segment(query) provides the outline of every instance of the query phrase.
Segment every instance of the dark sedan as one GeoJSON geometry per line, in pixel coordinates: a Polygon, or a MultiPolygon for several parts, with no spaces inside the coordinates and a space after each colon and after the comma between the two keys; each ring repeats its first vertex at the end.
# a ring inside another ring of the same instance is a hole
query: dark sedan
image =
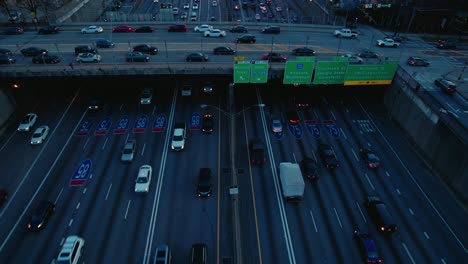
{"type": "Polygon", "coordinates": [[[266,163],[265,148],[263,142],[259,139],[253,139],[250,143],[250,156],[251,154],[250,160],[251,158],[251,163],[255,165],[261,165],[266,163]]]}
{"type": "Polygon", "coordinates": [[[148,55],[141,52],[135,51],[131,52],[128,52],[126,55],[126,61],[129,62],[147,62],[151,59],[150,58],[148,55]]]}
{"type": "Polygon", "coordinates": [[[2,48],[0,48],[0,54],[5,55],[12,55],[12,54],[11,50],[2,48]]]}
{"type": "Polygon", "coordinates": [[[365,49],[360,51],[356,54],[356,55],[362,58],[378,58],[378,55],[374,52],[371,51],[367,49],[365,49]]]}
{"type": "Polygon", "coordinates": [[[319,177],[318,165],[316,161],[312,158],[308,157],[305,157],[305,158],[301,160],[301,164],[303,175],[307,177],[309,179],[318,179],[319,177]]]}
{"type": "Polygon", "coordinates": [[[109,40],[105,39],[99,39],[97,40],[96,41],[96,47],[99,48],[111,48],[115,46],[115,44],[109,40]]]}
{"type": "Polygon", "coordinates": [[[236,51],[230,47],[223,46],[221,47],[217,47],[213,49],[213,53],[217,55],[232,55],[236,53],[236,51]]]}
{"type": "Polygon", "coordinates": [[[136,34],[137,33],[151,33],[155,31],[156,30],[152,27],[148,26],[142,26],[135,29],[136,34]]]}
{"type": "Polygon", "coordinates": [[[30,57],[40,55],[44,55],[48,54],[48,50],[36,47],[29,47],[27,48],[21,49],[20,51],[23,56],[27,56],[30,57]]]}
{"type": "Polygon", "coordinates": [[[297,48],[292,50],[292,54],[296,56],[313,56],[315,55],[315,51],[312,49],[305,47],[300,47],[302,48],[297,48]]]}
{"type": "Polygon", "coordinates": [[[11,35],[15,35],[22,34],[24,33],[24,29],[21,27],[9,27],[5,29],[4,34],[11,35]]]}
{"type": "Polygon", "coordinates": [[[31,217],[30,218],[27,226],[30,231],[38,231],[44,228],[46,225],[50,217],[53,213],[55,209],[55,205],[53,202],[47,201],[42,201],[35,210],[31,217]]]}
{"type": "Polygon", "coordinates": [[[133,51],[136,51],[147,54],[154,55],[158,53],[158,49],[159,48],[144,44],[140,44],[142,45],[137,45],[133,47],[133,51]]]}
{"type": "Polygon", "coordinates": [[[407,63],[408,65],[415,66],[428,66],[431,64],[425,59],[420,57],[414,56],[412,56],[408,58],[407,63]]]}
{"type": "Polygon", "coordinates": [[[379,157],[375,154],[373,150],[365,148],[361,148],[360,151],[360,153],[364,161],[369,168],[377,168],[381,166],[381,163],[379,157]]]}
{"type": "Polygon", "coordinates": [[[54,55],[37,55],[32,58],[32,62],[36,64],[55,64],[60,62],[61,60],[58,56],[54,55]]]}
{"type": "Polygon", "coordinates": [[[2,54],[0,54],[0,64],[12,64],[16,62],[16,59],[10,55],[2,54]]]}
{"type": "Polygon", "coordinates": [[[278,53],[272,52],[270,52],[270,53],[262,55],[262,60],[267,60],[271,62],[285,62],[287,59],[287,57],[278,53]]]}
{"type": "Polygon", "coordinates": [[[235,33],[247,33],[248,31],[247,27],[243,26],[234,26],[236,27],[232,27],[230,30],[230,32],[235,33]]]}
{"type": "Polygon", "coordinates": [[[211,114],[206,114],[203,116],[202,123],[202,132],[206,133],[210,133],[213,132],[213,128],[214,124],[213,117],[211,114]]]}
{"type": "Polygon", "coordinates": [[[208,56],[207,56],[202,53],[198,52],[194,53],[192,53],[188,54],[185,58],[185,61],[190,62],[204,62],[208,61],[208,56]]]}
{"type": "Polygon", "coordinates": [[[255,43],[256,41],[256,37],[253,35],[246,34],[244,35],[243,35],[237,38],[236,41],[238,43],[255,43]]]}
{"type": "Polygon", "coordinates": [[[50,25],[43,27],[38,30],[38,34],[57,34],[59,31],[59,27],[54,25],[50,25]]]}

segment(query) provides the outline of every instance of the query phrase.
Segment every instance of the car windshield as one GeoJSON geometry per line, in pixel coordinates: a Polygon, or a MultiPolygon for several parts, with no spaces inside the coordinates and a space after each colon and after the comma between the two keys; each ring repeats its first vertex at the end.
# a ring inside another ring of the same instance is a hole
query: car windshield
{"type": "Polygon", "coordinates": [[[333,156],[333,151],[330,149],[325,149],[323,153],[327,156],[333,156]]]}
{"type": "Polygon", "coordinates": [[[30,121],[29,117],[24,118],[21,122],[23,124],[28,124],[30,121]]]}
{"type": "Polygon", "coordinates": [[[123,153],[126,154],[130,154],[134,151],[131,150],[133,149],[128,148],[124,149],[123,153]]]}
{"type": "Polygon", "coordinates": [[[41,137],[41,133],[34,133],[32,137],[34,138],[38,138],[41,137]]]}
{"type": "Polygon", "coordinates": [[[182,141],[183,137],[180,135],[175,135],[173,138],[174,141],[182,141]]]}
{"type": "Polygon", "coordinates": [[[138,177],[137,179],[137,183],[147,183],[148,181],[149,180],[145,177],[138,177]]]}
{"type": "Polygon", "coordinates": [[[372,162],[379,162],[379,158],[375,155],[373,154],[369,154],[368,157],[369,161],[372,162]]]}

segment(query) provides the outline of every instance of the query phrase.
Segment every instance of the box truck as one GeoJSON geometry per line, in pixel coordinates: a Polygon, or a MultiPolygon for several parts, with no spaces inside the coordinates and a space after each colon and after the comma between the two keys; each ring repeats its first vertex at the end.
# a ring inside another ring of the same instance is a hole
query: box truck
{"type": "Polygon", "coordinates": [[[280,174],[280,179],[283,195],[284,198],[288,200],[302,200],[304,192],[305,187],[305,183],[303,179],[302,173],[300,169],[299,164],[295,163],[287,162],[283,162],[279,164],[280,174]]]}

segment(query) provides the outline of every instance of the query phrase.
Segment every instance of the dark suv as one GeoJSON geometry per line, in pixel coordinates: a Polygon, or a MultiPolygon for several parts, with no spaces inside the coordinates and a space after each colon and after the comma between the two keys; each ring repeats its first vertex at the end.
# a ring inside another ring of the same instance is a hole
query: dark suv
{"type": "Polygon", "coordinates": [[[354,237],[357,243],[362,257],[363,257],[364,263],[380,263],[382,262],[377,251],[377,248],[374,241],[371,237],[368,232],[355,230],[354,233],[354,237]]]}
{"type": "Polygon", "coordinates": [[[380,232],[387,234],[391,234],[397,230],[397,226],[395,222],[386,207],[385,203],[378,196],[374,195],[366,196],[365,205],[371,217],[375,224],[378,228],[380,232]]]}
{"type": "Polygon", "coordinates": [[[239,43],[255,43],[256,41],[256,37],[252,35],[246,35],[248,34],[244,35],[243,35],[236,39],[236,42],[239,43]]]}
{"type": "Polygon", "coordinates": [[[447,38],[449,39],[442,40],[438,40],[438,44],[436,46],[437,48],[442,49],[449,49],[456,48],[457,40],[454,38],[447,38]]]}
{"type": "Polygon", "coordinates": [[[38,30],[38,34],[55,34],[59,32],[59,27],[54,25],[47,25],[49,26],[42,27],[42,28],[38,30]]]}
{"type": "Polygon", "coordinates": [[[173,24],[175,25],[170,25],[168,28],[168,32],[186,32],[187,30],[187,26],[184,24],[173,24]]]}
{"type": "Polygon", "coordinates": [[[97,54],[97,50],[96,49],[91,47],[92,46],[84,45],[78,45],[80,46],[76,46],[74,50],[75,50],[75,55],[78,55],[80,53],[90,53],[97,54]]]}
{"type": "Polygon", "coordinates": [[[265,151],[264,145],[263,142],[258,139],[253,139],[250,144],[251,150],[251,154],[250,152],[251,158],[251,162],[252,164],[261,165],[265,163],[266,162],[265,151]]]}
{"type": "Polygon", "coordinates": [[[335,153],[333,149],[330,145],[320,142],[318,142],[318,154],[322,160],[326,168],[332,169],[338,167],[339,167],[339,163],[335,153]]]}
{"type": "Polygon", "coordinates": [[[197,192],[197,196],[200,197],[210,197],[212,193],[212,172],[210,168],[201,168],[199,171],[198,177],[197,192]]]}
{"type": "Polygon", "coordinates": [[[435,85],[440,88],[443,92],[448,93],[452,93],[456,91],[457,89],[457,88],[456,84],[449,80],[441,78],[434,80],[435,85]]]}
{"type": "Polygon", "coordinates": [[[279,34],[280,32],[280,27],[278,26],[266,26],[268,27],[264,27],[262,30],[263,34],[264,33],[279,34]]]}
{"type": "Polygon", "coordinates": [[[35,210],[30,219],[28,223],[28,229],[32,231],[36,231],[40,230],[46,226],[48,220],[53,213],[55,209],[55,205],[53,202],[47,201],[42,201],[35,210]]]}

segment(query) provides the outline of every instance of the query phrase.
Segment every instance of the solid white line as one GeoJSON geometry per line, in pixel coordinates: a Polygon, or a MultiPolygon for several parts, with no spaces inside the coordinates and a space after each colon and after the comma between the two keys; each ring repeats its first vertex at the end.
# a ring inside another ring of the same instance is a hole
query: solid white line
{"type": "Polygon", "coordinates": [[[428,196],[424,191],[420,185],[418,183],[408,168],[403,162],[392,146],[380,130],[371,117],[368,113],[356,98],[355,99],[374,126],[381,136],[389,148],[391,150],[398,160],[415,185],[419,190],[423,196],[428,202],[449,231],[459,244],[465,252],[466,253],[468,253],[468,251],[455,233],[446,221],[442,216],[428,196]]]}
{"type": "Polygon", "coordinates": [[[407,247],[405,244],[405,243],[402,242],[402,246],[403,246],[408,256],[413,264],[417,264],[416,263],[414,260],[407,247]]]}
{"type": "Polygon", "coordinates": [[[356,202],[356,204],[360,213],[363,218],[364,222],[367,223],[367,221],[362,211],[358,202],[356,202]]]}
{"type": "Polygon", "coordinates": [[[344,137],[346,141],[348,139],[345,133],[344,134],[344,130],[340,127],[340,128],[341,133],[344,137]]]}
{"type": "Polygon", "coordinates": [[[318,232],[318,231],[314,217],[312,211],[310,211],[310,213],[313,223],[314,227],[316,232],[318,232]]]}
{"type": "Polygon", "coordinates": [[[126,212],[124,218],[125,219],[127,219],[128,212],[130,207],[131,201],[132,200],[129,200],[127,206],[126,212]]]}
{"type": "Polygon", "coordinates": [[[62,188],[59,193],[54,202],[54,204],[57,204],[60,197],[64,189],[62,188]]]}
{"type": "Polygon", "coordinates": [[[80,204],[79,202],[75,208],[75,210],[78,210],[80,206],[80,204]]]}
{"type": "MultiPolygon", "coordinates": [[[[0,252],[1,252],[17,227],[24,217],[26,213],[29,209],[33,201],[38,194],[41,190],[45,182],[48,178],[52,170],[55,166],[62,155],[65,149],[68,145],[71,139],[75,134],[71,133],[67,141],[59,153],[54,162],[50,167],[45,176],[43,177],[41,182],[25,207],[15,223],[13,227],[9,228],[9,233],[4,239],[0,247],[0,252]]],[[[13,201],[18,191],[22,186],[29,176],[33,168],[51,140],[46,140],[45,144],[38,154],[28,170],[11,197],[8,201],[3,210],[0,214],[0,220],[6,210],[13,201]]],[[[54,135],[56,130],[60,127],[62,122],[69,110],[74,101],[79,93],[79,88],[77,92],[64,112],[50,136],[51,137],[54,135]]],[[[87,111],[86,109],[82,115],[79,121],[73,130],[74,132],[77,129],[84,117],[87,111]]],[[[2,228],[8,228],[7,226],[2,228]]]]}
{"type": "Polygon", "coordinates": [[[359,159],[356,153],[352,147],[351,150],[351,151],[357,162],[359,162],[359,159]]]}
{"type": "Polygon", "coordinates": [[[90,138],[88,137],[87,136],[85,143],[82,148],[84,150],[86,147],[88,143],[90,138]]]}
{"type": "Polygon", "coordinates": [[[340,219],[337,212],[336,208],[333,208],[337,219],[341,228],[343,228],[342,224],[341,223],[340,219]]]}
{"type": "Polygon", "coordinates": [[[370,180],[366,172],[365,174],[364,174],[369,184],[374,191],[375,189],[375,188],[371,181],[370,180]]]}
{"type": "Polygon", "coordinates": [[[426,239],[430,239],[429,234],[428,236],[427,232],[423,231],[425,232],[423,232],[426,238],[426,239]]]}
{"type": "Polygon", "coordinates": [[[102,147],[102,149],[105,149],[105,147],[108,141],[108,137],[106,137],[106,139],[102,147]]]}
{"type": "Polygon", "coordinates": [[[109,194],[112,187],[112,183],[111,183],[108,188],[107,194],[106,194],[105,199],[107,202],[109,194]]]}

